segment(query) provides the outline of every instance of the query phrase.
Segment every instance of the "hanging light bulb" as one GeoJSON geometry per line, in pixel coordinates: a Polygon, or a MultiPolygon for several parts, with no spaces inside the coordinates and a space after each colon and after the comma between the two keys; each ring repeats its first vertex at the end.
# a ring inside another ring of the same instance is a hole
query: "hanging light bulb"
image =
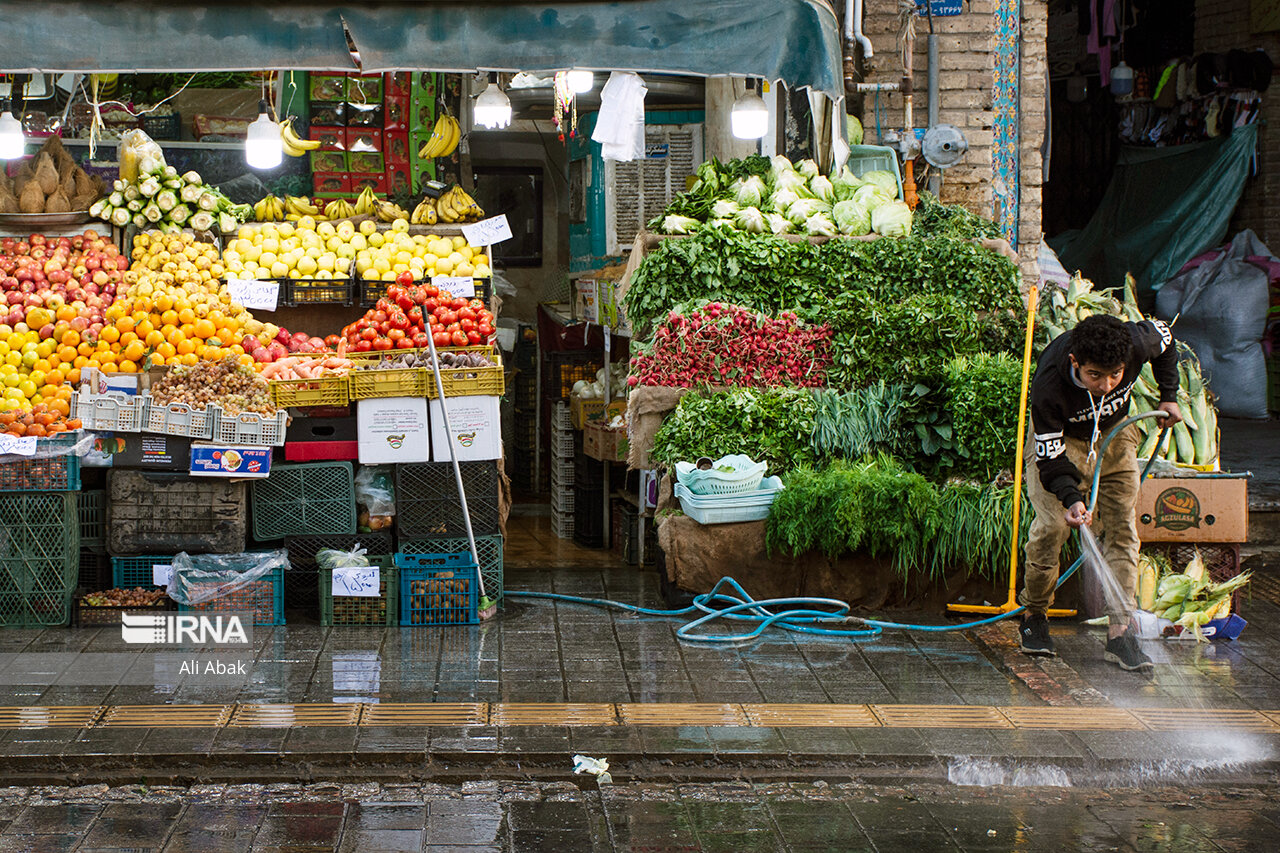
{"type": "Polygon", "coordinates": [[[11,111],[8,99],[0,101],[0,159],[9,160],[24,156],[26,142],[21,123],[14,116],[11,111]]]}
{"type": "Polygon", "coordinates": [[[258,118],[248,126],[245,145],[245,155],[247,164],[254,169],[273,169],[281,164],[283,156],[283,146],[280,126],[269,118],[267,101],[265,99],[260,102],[260,113],[258,118]]]}
{"type": "Polygon", "coordinates": [[[590,91],[593,87],[594,83],[594,73],[590,70],[574,69],[567,72],[567,82],[572,92],[576,94],[583,94],[590,91]]]}
{"type": "Polygon", "coordinates": [[[734,104],[730,113],[732,134],[738,139],[761,139],[768,131],[769,116],[768,107],[764,101],[755,91],[754,81],[748,79],[746,91],[734,104]]]}
{"type": "Polygon", "coordinates": [[[1132,94],[1134,86],[1134,71],[1122,60],[1110,71],[1110,89],[1113,95],[1120,97],[1132,94]]]}
{"type": "Polygon", "coordinates": [[[504,128],[510,125],[512,118],[512,107],[509,98],[497,85],[497,73],[490,73],[490,81],[486,90],[479,95],[474,106],[474,117],[476,125],[490,129],[504,128]]]}

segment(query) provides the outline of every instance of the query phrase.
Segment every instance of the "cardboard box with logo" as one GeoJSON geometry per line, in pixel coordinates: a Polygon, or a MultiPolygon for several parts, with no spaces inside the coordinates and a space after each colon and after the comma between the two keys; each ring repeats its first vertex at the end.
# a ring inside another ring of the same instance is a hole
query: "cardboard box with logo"
{"type": "Polygon", "coordinates": [[[1244,477],[1216,476],[1163,477],[1150,478],[1141,483],[1136,506],[1138,533],[1143,542],[1206,542],[1239,543],[1247,540],[1248,526],[1247,482],[1244,477]]]}
{"type": "Polygon", "coordinates": [[[434,462],[450,462],[448,443],[452,443],[458,461],[483,461],[501,458],[502,452],[499,397],[490,395],[473,395],[447,398],[450,428],[446,431],[439,400],[430,400],[431,432],[434,462]]]}
{"type": "Polygon", "coordinates": [[[366,398],[357,402],[358,454],[360,464],[417,463],[431,461],[431,444],[427,413],[427,399],[419,397],[366,398]]]}

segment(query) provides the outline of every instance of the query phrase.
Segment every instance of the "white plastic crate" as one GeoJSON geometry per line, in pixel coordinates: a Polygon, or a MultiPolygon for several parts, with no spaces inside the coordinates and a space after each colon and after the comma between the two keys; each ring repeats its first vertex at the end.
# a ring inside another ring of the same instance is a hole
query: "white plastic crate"
{"type": "Polygon", "coordinates": [[[724,496],[697,496],[681,483],[677,483],[674,491],[681,504],[683,513],[702,525],[765,520],[768,516],[771,504],[782,487],[780,482],[775,476],[765,480],[758,492],[746,495],[724,496]]]}
{"type": "Polygon", "coordinates": [[[553,456],[569,460],[571,463],[575,454],[575,439],[572,431],[554,431],[551,437],[551,447],[553,456]]]}
{"type": "Polygon", "coordinates": [[[565,459],[558,456],[551,459],[551,482],[554,489],[556,486],[571,487],[575,484],[576,468],[573,459],[565,459]]]}
{"type": "Polygon", "coordinates": [[[551,502],[553,513],[560,514],[571,514],[574,510],[574,492],[567,489],[557,489],[553,487],[551,495],[551,502]]]}
{"type": "Polygon", "coordinates": [[[273,418],[267,418],[251,413],[243,413],[230,416],[214,405],[216,415],[213,427],[213,440],[222,444],[268,446],[283,446],[285,442],[287,418],[287,411],[279,410],[273,418]]]}
{"type": "Polygon", "coordinates": [[[212,438],[217,407],[211,403],[205,410],[195,409],[186,404],[176,403],[165,405],[158,404],[148,395],[146,399],[146,431],[160,434],[205,439],[212,438]]]}
{"type": "Polygon", "coordinates": [[[553,430],[560,431],[572,430],[572,424],[569,405],[566,403],[556,403],[553,411],[551,425],[553,430]]]}
{"type": "Polygon", "coordinates": [[[555,513],[552,517],[553,531],[558,538],[563,539],[572,539],[574,534],[574,516],[571,514],[565,514],[555,513]]]}
{"type": "Polygon", "coordinates": [[[81,419],[84,429],[124,432],[140,432],[146,422],[147,398],[139,395],[113,394],[94,394],[81,390],[72,395],[70,417],[81,419]]]}

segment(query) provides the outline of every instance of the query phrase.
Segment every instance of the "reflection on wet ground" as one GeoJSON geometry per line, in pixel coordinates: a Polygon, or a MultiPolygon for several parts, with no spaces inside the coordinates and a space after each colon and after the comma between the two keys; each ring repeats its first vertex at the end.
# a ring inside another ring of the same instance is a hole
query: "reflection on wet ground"
{"type": "Polygon", "coordinates": [[[1266,788],[1125,790],[971,789],[925,785],[898,787],[839,784],[645,784],[580,788],[568,783],[527,783],[490,781],[458,787],[401,785],[219,786],[0,790],[0,851],[154,851],[158,853],[221,853],[225,851],[377,851],[452,851],[456,853],[567,851],[877,851],[881,853],[920,853],[938,851],[1165,851],[1177,853],[1280,849],[1280,809],[1266,788]]]}

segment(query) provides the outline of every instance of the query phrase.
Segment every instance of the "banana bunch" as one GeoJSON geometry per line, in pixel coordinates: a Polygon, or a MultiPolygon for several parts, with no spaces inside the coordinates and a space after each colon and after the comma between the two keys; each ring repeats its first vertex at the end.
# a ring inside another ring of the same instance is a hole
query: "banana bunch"
{"type": "Polygon", "coordinates": [[[261,222],[275,222],[284,220],[286,213],[286,206],[283,200],[273,195],[269,195],[253,205],[254,220],[261,222]]]}
{"type": "Polygon", "coordinates": [[[379,201],[376,196],[371,187],[366,186],[361,192],[357,198],[354,208],[356,215],[372,215],[376,213],[377,206],[379,201]]]}
{"type": "Polygon", "coordinates": [[[302,216],[310,216],[315,217],[321,215],[322,211],[320,207],[305,197],[286,196],[284,201],[287,214],[302,216]]]}
{"type": "Polygon", "coordinates": [[[415,208],[411,215],[409,220],[412,225],[435,225],[438,221],[438,215],[435,200],[428,198],[424,198],[415,208]]]}
{"type": "Polygon", "coordinates": [[[483,210],[474,199],[459,186],[455,185],[448,190],[436,200],[437,215],[440,222],[453,223],[477,221],[485,216],[483,210]]]}
{"type": "Polygon", "coordinates": [[[386,200],[377,200],[375,208],[376,216],[381,221],[390,223],[398,219],[408,220],[411,214],[398,205],[386,200]]]}
{"type": "Polygon", "coordinates": [[[302,157],[308,152],[316,149],[321,145],[319,141],[304,139],[298,136],[292,127],[292,116],[280,123],[281,137],[284,153],[294,157],[302,157]]]}
{"type": "Polygon", "coordinates": [[[329,202],[324,209],[324,216],[329,219],[336,220],[349,218],[356,215],[355,207],[347,199],[336,199],[329,202]]]}
{"type": "Polygon", "coordinates": [[[436,122],[431,135],[420,149],[419,156],[424,159],[430,159],[448,156],[457,148],[461,135],[460,125],[455,118],[447,114],[441,114],[436,122]]]}

